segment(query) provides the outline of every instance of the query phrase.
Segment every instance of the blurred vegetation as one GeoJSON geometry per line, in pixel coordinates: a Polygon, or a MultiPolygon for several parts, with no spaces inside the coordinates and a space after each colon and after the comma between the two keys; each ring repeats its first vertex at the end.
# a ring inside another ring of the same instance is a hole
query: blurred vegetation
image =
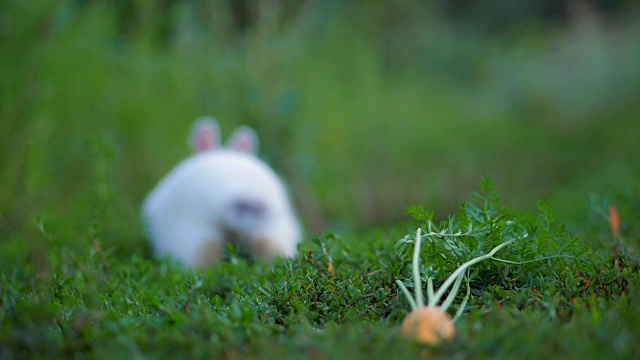
{"type": "Polygon", "coordinates": [[[62,242],[89,248],[92,239],[103,239],[123,253],[146,251],[138,216],[139,203],[151,187],[189,152],[185,141],[191,122],[200,115],[212,115],[220,120],[225,136],[241,123],[255,127],[261,135],[262,155],[286,178],[306,224],[310,231],[364,229],[408,220],[403,210],[410,204],[424,204],[442,218],[453,211],[481,175],[493,176],[508,205],[531,207],[541,197],[555,207],[561,220],[587,215],[589,192],[602,193],[637,183],[640,170],[640,100],[640,30],[637,4],[632,1],[472,1],[455,0],[386,2],[382,1],[206,1],[202,0],[30,1],[7,0],[0,3],[0,148],[0,241],[28,241],[36,258],[40,246],[62,242]],[[54,238],[45,238],[41,229],[54,226],[54,238]]]}

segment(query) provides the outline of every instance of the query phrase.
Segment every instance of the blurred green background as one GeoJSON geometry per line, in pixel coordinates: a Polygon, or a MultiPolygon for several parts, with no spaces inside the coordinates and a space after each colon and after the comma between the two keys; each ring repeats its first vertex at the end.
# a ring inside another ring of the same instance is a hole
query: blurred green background
{"type": "Polygon", "coordinates": [[[147,251],[137,213],[144,195],[179,161],[190,154],[185,140],[193,120],[207,114],[220,120],[224,137],[240,124],[252,125],[261,135],[261,154],[286,180],[309,232],[331,229],[344,232],[378,227],[408,220],[403,210],[410,204],[421,204],[445,218],[485,174],[494,178],[507,205],[533,209],[538,198],[548,201],[564,221],[586,215],[588,195],[638,184],[640,166],[640,7],[636,1],[524,0],[343,1],[333,0],[280,1],[128,0],[97,1],[4,0],[0,4],[0,249],[30,248],[36,261],[39,248],[71,243],[86,249],[96,239],[116,246],[118,252],[147,251]]]}

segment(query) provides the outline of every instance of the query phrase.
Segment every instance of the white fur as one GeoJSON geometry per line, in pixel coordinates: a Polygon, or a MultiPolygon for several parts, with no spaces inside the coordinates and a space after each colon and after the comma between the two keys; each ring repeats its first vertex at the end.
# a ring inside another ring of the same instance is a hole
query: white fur
{"type": "MultiPolygon", "coordinates": [[[[197,153],[177,165],[148,195],[142,206],[142,216],[156,256],[168,255],[190,266],[207,266],[222,256],[222,250],[228,241],[233,241],[246,255],[270,259],[276,256],[290,257],[295,255],[297,244],[301,238],[300,228],[282,182],[270,167],[253,155],[250,151],[234,150],[234,139],[243,138],[241,148],[257,151],[257,139],[252,129],[244,127],[240,129],[232,136],[231,145],[226,148],[216,148],[197,153]]],[[[211,121],[206,125],[210,131],[211,121]]],[[[203,125],[201,120],[195,126],[203,125]]]]}

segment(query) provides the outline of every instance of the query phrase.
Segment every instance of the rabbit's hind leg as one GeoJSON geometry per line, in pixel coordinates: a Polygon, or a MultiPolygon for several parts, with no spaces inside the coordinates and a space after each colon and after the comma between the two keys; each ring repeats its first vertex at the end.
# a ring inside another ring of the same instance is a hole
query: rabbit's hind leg
{"type": "Polygon", "coordinates": [[[275,241],[270,238],[263,237],[260,238],[252,244],[252,254],[263,259],[268,260],[272,260],[276,257],[293,257],[295,253],[294,249],[290,249],[275,241]]]}
{"type": "Polygon", "coordinates": [[[199,267],[204,268],[210,267],[213,263],[222,259],[223,257],[223,252],[224,242],[215,239],[211,239],[207,241],[200,246],[196,255],[194,259],[195,261],[191,265],[199,267]]]}

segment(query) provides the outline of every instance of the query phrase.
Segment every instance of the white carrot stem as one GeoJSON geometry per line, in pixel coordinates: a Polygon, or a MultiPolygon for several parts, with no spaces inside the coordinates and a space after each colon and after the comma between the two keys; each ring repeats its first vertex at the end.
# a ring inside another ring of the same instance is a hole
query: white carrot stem
{"type": "Polygon", "coordinates": [[[460,318],[470,297],[470,281],[468,271],[467,272],[466,276],[465,274],[467,285],[467,294],[458,308],[456,314],[453,319],[453,322],[456,322],[458,318],[460,318]]]}
{"type": "Polygon", "coordinates": [[[406,287],[400,280],[396,280],[396,282],[406,297],[409,302],[411,307],[412,307],[412,310],[416,310],[419,308],[418,307],[413,297],[409,291],[406,287]]]}
{"type": "Polygon", "coordinates": [[[457,279],[454,285],[448,296],[445,300],[440,307],[441,307],[442,311],[445,311],[450,307],[454,300],[457,294],[459,288],[464,277],[464,274],[461,274],[457,279]]]}
{"type": "Polygon", "coordinates": [[[428,299],[428,306],[435,306],[436,304],[434,301],[435,298],[434,293],[433,279],[432,277],[428,277],[427,291],[428,299]]]}
{"type": "Polygon", "coordinates": [[[438,290],[435,295],[435,302],[437,303],[442,297],[446,291],[457,279],[466,269],[475,264],[482,261],[493,257],[494,254],[504,247],[516,241],[515,240],[511,240],[501,244],[497,246],[487,254],[480,256],[468,261],[459,267],[452,273],[438,290]]]}
{"type": "Polygon", "coordinates": [[[423,307],[425,306],[421,282],[421,277],[419,267],[420,256],[421,240],[421,230],[422,229],[418,228],[416,234],[415,242],[414,246],[413,265],[414,285],[415,301],[418,307],[423,307]]]}

